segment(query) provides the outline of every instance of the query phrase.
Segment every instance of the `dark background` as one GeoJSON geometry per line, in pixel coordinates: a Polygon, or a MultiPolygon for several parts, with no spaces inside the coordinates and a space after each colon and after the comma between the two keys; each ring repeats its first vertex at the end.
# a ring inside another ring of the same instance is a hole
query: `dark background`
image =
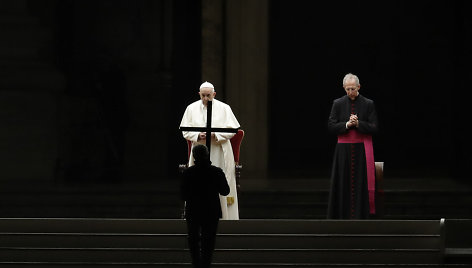
{"type": "MultiPolygon", "coordinates": [[[[41,1],[2,1],[2,12],[12,17],[21,14],[27,18],[16,29],[3,22],[4,40],[20,40],[24,35],[23,29],[48,29],[47,41],[15,41],[3,46],[2,66],[4,77],[0,90],[4,93],[3,104],[9,112],[2,115],[5,123],[3,159],[7,159],[2,178],[81,180],[121,179],[142,180],[174,177],[178,163],[186,162],[186,145],[177,129],[185,107],[199,97],[195,94],[201,82],[201,3],[197,1],[106,0],[100,1],[45,0],[41,1]],[[28,78],[43,71],[36,62],[49,66],[60,78],[41,77],[36,81],[28,78]],[[51,100],[52,105],[39,98],[31,101],[32,106],[24,106],[21,98],[35,99],[34,94],[41,94],[51,100]],[[35,57],[23,56],[21,47],[30,44],[37,53],[35,57]],[[13,130],[17,128],[39,130],[20,137],[13,130]],[[23,74],[18,80],[5,79],[13,74],[12,65],[23,74]],[[54,79],[58,80],[56,89],[49,85],[54,79]],[[39,113],[42,108],[52,109],[50,113],[39,113]],[[53,133],[44,141],[43,132],[53,133]],[[38,149],[36,141],[40,141],[45,145],[38,149]],[[36,115],[34,125],[28,118],[36,115]],[[26,82],[26,90],[18,84],[26,82]]],[[[468,180],[467,166],[471,163],[469,135],[469,90],[471,33],[470,4],[465,1],[334,1],[328,2],[273,0],[269,2],[269,164],[269,174],[303,171],[314,176],[328,176],[336,138],[327,133],[327,121],[332,101],[343,94],[342,79],[349,71],[360,77],[361,94],[375,101],[380,123],[380,132],[374,139],[376,161],[385,161],[389,176],[446,176],[468,180]]]]}
{"type": "Polygon", "coordinates": [[[351,72],[359,76],[361,85],[360,93],[375,101],[379,118],[380,132],[374,138],[375,161],[385,161],[385,170],[391,176],[440,176],[467,177],[466,167],[470,162],[470,144],[467,140],[469,116],[468,112],[469,100],[471,21],[465,11],[470,6],[463,1],[350,1],[333,1],[320,3],[304,2],[271,1],[270,34],[270,88],[271,158],[272,168],[283,166],[290,167],[308,165],[323,171],[330,164],[335,138],[327,133],[326,126],[332,100],[343,95],[342,79],[345,74],[351,72]]]}

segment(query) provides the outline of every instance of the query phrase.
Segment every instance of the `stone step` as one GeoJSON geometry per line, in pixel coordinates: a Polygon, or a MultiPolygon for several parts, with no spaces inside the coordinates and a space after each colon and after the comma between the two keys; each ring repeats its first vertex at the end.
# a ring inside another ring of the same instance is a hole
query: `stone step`
{"type": "MultiPolygon", "coordinates": [[[[406,202],[428,204],[445,203],[452,206],[461,203],[472,204],[472,190],[466,189],[459,190],[423,190],[413,191],[391,190],[385,190],[384,193],[385,204],[393,204],[401,202],[408,203],[406,202]]],[[[281,204],[289,202],[327,202],[329,195],[329,190],[313,190],[301,189],[299,190],[278,190],[242,191],[239,198],[249,204],[262,203],[281,203],[281,204]]]]}
{"type": "MultiPolygon", "coordinates": [[[[334,250],[324,249],[216,249],[213,256],[214,262],[238,262],[242,261],[252,263],[265,263],[269,262],[282,263],[380,263],[388,259],[388,263],[401,264],[418,264],[438,263],[441,261],[440,252],[436,250],[420,249],[416,250],[398,249],[391,250],[377,249],[358,249],[354,250],[338,249],[334,250]]],[[[188,250],[183,249],[161,248],[157,249],[153,248],[59,248],[14,248],[0,247],[0,259],[4,261],[13,262],[115,262],[171,262],[179,261],[190,262],[190,255],[188,250]]]]}
{"type": "MultiPolygon", "coordinates": [[[[159,219],[174,218],[180,218],[182,209],[182,202],[176,198],[172,200],[161,200],[152,196],[145,197],[139,196],[122,198],[127,195],[118,196],[104,195],[96,198],[84,198],[84,202],[70,198],[64,199],[59,203],[55,203],[53,198],[48,199],[52,202],[42,203],[41,201],[35,202],[34,197],[15,203],[13,199],[0,205],[0,210],[3,216],[8,217],[100,217],[123,218],[154,218],[159,219]],[[105,201],[100,203],[100,199],[105,201]]],[[[284,204],[280,205],[269,204],[265,205],[249,206],[240,200],[240,219],[291,219],[295,218],[302,219],[326,219],[327,203],[284,204]]],[[[463,218],[470,214],[470,206],[456,207],[452,208],[446,205],[441,206],[437,205],[426,208],[422,206],[415,207],[408,203],[397,207],[387,207],[381,218],[388,219],[437,219],[442,217],[453,218],[463,218]]],[[[8,199],[7,196],[1,199],[8,199]]]]}
{"type": "Polygon", "coordinates": [[[162,208],[155,208],[149,207],[141,208],[133,206],[131,207],[118,207],[100,207],[96,208],[90,207],[91,208],[75,207],[46,207],[48,208],[39,207],[34,210],[30,207],[22,209],[23,208],[18,208],[2,209],[2,215],[8,217],[15,217],[22,218],[26,217],[33,218],[40,218],[44,217],[59,218],[63,217],[66,218],[89,217],[96,218],[138,218],[169,219],[167,218],[176,219],[181,218],[181,212],[179,208],[166,206],[162,208]]]}
{"type": "MultiPolygon", "coordinates": [[[[363,265],[355,264],[328,264],[286,263],[272,263],[268,264],[262,263],[212,263],[212,267],[225,268],[274,268],[280,267],[287,268],[306,268],[310,267],[315,268],[392,268],[433,268],[456,267],[470,267],[469,264],[361,264],[363,265]]],[[[0,262],[0,267],[13,267],[20,268],[27,267],[48,268],[52,267],[59,268],[83,267],[92,268],[101,268],[118,267],[129,268],[152,267],[190,267],[192,264],[183,262],[177,263],[113,263],[85,263],[83,262],[79,264],[75,263],[66,263],[68,262],[56,263],[39,262],[29,263],[12,263],[0,262]]]]}
{"type": "Polygon", "coordinates": [[[445,261],[449,263],[467,263],[472,264],[472,248],[468,247],[469,248],[449,248],[445,250],[445,261]]]}
{"type": "MultiPolygon", "coordinates": [[[[164,180],[158,181],[137,183],[123,182],[110,183],[86,182],[65,182],[51,183],[28,181],[22,183],[16,182],[5,182],[0,190],[0,211],[7,217],[41,217],[41,211],[45,217],[101,217],[101,215],[116,218],[180,218],[182,207],[179,193],[178,180],[164,180]]],[[[326,180],[302,180],[298,179],[287,189],[282,189],[288,180],[279,180],[267,183],[256,182],[246,183],[246,188],[239,194],[240,218],[250,219],[279,218],[322,219],[326,218],[327,203],[329,194],[328,190],[320,190],[313,187],[325,184],[326,180]]],[[[451,185],[444,189],[438,189],[442,184],[436,182],[436,186],[423,189],[408,190],[404,189],[386,189],[384,195],[384,213],[382,217],[386,219],[437,219],[442,217],[451,218],[462,218],[472,214],[472,199],[471,190],[464,187],[455,190],[451,185]]],[[[416,185],[424,185],[424,180],[417,179],[416,185]]],[[[5,164],[10,160],[4,159],[5,164]]]]}
{"type": "MultiPolygon", "coordinates": [[[[323,220],[304,220],[290,219],[286,220],[264,219],[244,219],[239,221],[223,220],[219,223],[219,234],[350,234],[354,235],[358,234],[369,235],[375,234],[394,235],[434,235],[440,232],[440,225],[439,220],[323,220]]],[[[79,233],[128,234],[132,233],[141,234],[173,234],[186,233],[186,221],[179,219],[120,219],[98,218],[0,218],[0,233],[79,233]]],[[[471,224],[467,220],[465,224],[471,224]]]]}
{"type": "MultiPolygon", "coordinates": [[[[140,205],[134,204],[117,205],[113,204],[106,205],[102,204],[85,206],[80,204],[73,205],[67,204],[49,205],[47,206],[41,205],[9,206],[11,207],[0,206],[0,210],[3,216],[8,217],[32,217],[37,218],[46,217],[99,217],[122,218],[134,218],[177,219],[181,217],[182,204],[158,204],[154,205],[150,201],[149,204],[140,205]]],[[[311,206],[306,206],[280,207],[273,210],[269,210],[263,207],[255,208],[240,206],[240,219],[247,219],[326,219],[326,205],[317,207],[311,206]]],[[[437,219],[449,214],[451,218],[463,218],[465,213],[469,210],[459,211],[454,214],[450,212],[445,214],[438,213],[434,209],[429,214],[420,209],[400,212],[393,214],[386,213],[380,218],[387,219],[437,219]]]]}
{"type": "MultiPolygon", "coordinates": [[[[21,192],[9,192],[1,191],[0,200],[4,205],[23,205],[32,204],[34,199],[36,206],[41,205],[53,205],[59,202],[73,204],[97,204],[98,201],[104,204],[125,204],[130,202],[119,197],[125,195],[134,201],[139,203],[148,202],[158,202],[161,204],[171,204],[180,198],[178,191],[162,190],[124,191],[110,190],[99,191],[89,190],[65,189],[62,191],[57,190],[50,191],[46,190],[42,192],[30,192],[26,190],[21,192]]],[[[265,208],[269,206],[278,207],[291,207],[304,206],[316,208],[318,206],[327,206],[328,193],[282,193],[272,192],[270,193],[253,193],[255,194],[244,193],[239,195],[239,202],[241,207],[263,207],[265,208]]],[[[394,197],[387,195],[385,203],[386,209],[405,208],[403,207],[433,209],[437,208],[452,209],[456,208],[460,209],[469,207],[472,202],[470,194],[452,194],[448,200],[449,194],[442,194],[437,200],[433,199],[426,202],[420,195],[415,199],[415,195],[402,197],[403,195],[394,197]]]]}
{"type": "Polygon", "coordinates": [[[88,192],[65,192],[61,193],[53,192],[47,192],[31,194],[23,193],[15,195],[14,193],[6,194],[0,197],[0,203],[4,206],[13,206],[22,207],[32,206],[36,207],[47,206],[91,206],[95,205],[108,206],[124,206],[128,205],[141,206],[147,206],[168,205],[173,206],[180,203],[179,196],[173,192],[150,191],[146,192],[128,192],[124,191],[120,192],[104,191],[97,191],[93,193],[88,192]]]}
{"type": "MultiPolygon", "coordinates": [[[[359,267],[368,263],[373,267],[408,267],[414,263],[418,267],[447,267],[437,265],[441,263],[444,239],[440,221],[354,220],[350,221],[336,220],[241,220],[220,222],[214,259],[215,267],[359,267]]],[[[8,219],[2,218],[0,222],[0,238],[3,243],[0,249],[0,266],[18,265],[22,267],[42,267],[49,265],[56,267],[69,267],[73,265],[88,267],[106,267],[113,264],[123,267],[152,264],[158,267],[176,267],[188,265],[190,260],[186,242],[186,225],[184,220],[117,219],[8,219]]]]}
{"type": "MultiPolygon", "coordinates": [[[[244,248],[248,246],[248,241],[251,241],[251,248],[258,249],[270,249],[283,247],[285,249],[336,249],[340,248],[349,249],[394,249],[398,248],[413,249],[434,249],[439,247],[439,235],[410,235],[402,234],[396,235],[374,234],[370,235],[360,234],[355,235],[351,234],[217,234],[218,248],[231,249],[244,248]]],[[[3,247],[20,247],[37,248],[41,247],[52,248],[58,247],[65,248],[115,248],[119,247],[128,248],[176,248],[187,247],[187,236],[183,234],[148,234],[142,233],[138,234],[130,233],[113,234],[93,233],[0,233],[0,239],[3,247]]]]}

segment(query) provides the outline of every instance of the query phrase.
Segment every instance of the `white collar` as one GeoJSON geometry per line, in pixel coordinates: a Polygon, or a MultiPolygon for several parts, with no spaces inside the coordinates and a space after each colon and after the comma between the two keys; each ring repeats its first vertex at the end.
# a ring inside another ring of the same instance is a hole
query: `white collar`
{"type": "MultiPolygon", "coordinates": [[[[202,100],[200,100],[200,107],[202,110],[207,108],[206,107],[205,105],[204,105],[202,100]]],[[[213,99],[213,104],[216,104],[214,103],[218,101],[215,99],[213,99]]]]}

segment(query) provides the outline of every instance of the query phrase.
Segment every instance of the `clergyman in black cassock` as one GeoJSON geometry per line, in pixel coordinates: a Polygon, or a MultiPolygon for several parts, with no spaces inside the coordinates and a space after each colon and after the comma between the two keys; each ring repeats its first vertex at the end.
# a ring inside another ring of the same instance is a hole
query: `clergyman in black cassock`
{"type": "MultiPolygon", "coordinates": [[[[371,145],[371,135],[378,131],[378,120],[375,108],[374,101],[359,94],[360,83],[356,75],[351,74],[347,74],[343,81],[343,86],[346,92],[345,96],[334,100],[332,106],[328,122],[328,130],[339,137],[335,149],[331,175],[331,182],[328,207],[328,219],[368,219],[369,215],[375,213],[375,202],[369,199],[369,190],[368,186],[367,173],[369,166],[366,160],[366,147],[364,143],[360,142],[351,143],[347,142],[341,142],[342,137],[357,135],[364,137],[368,137],[371,145]]],[[[373,152],[372,145],[370,148],[371,162],[373,165],[373,152]]],[[[375,188],[370,197],[372,200],[375,193],[375,188]]],[[[371,165],[370,168],[375,171],[375,166],[371,165]]],[[[374,174],[374,184],[375,182],[375,173],[374,174]]]]}
{"type": "Polygon", "coordinates": [[[184,171],[181,186],[181,190],[182,198],[185,202],[185,216],[187,224],[189,247],[192,259],[193,267],[210,267],[212,256],[214,250],[218,223],[222,215],[219,195],[225,196],[229,194],[230,189],[223,171],[221,168],[211,165],[208,149],[205,145],[198,145],[191,149],[195,160],[195,164],[184,171]]]}

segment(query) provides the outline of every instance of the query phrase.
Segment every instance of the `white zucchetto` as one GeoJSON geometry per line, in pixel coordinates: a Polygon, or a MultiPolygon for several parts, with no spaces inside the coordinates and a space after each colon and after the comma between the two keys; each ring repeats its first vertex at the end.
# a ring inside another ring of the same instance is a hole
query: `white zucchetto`
{"type": "Polygon", "coordinates": [[[214,86],[210,83],[206,81],[205,82],[201,84],[200,89],[205,88],[210,88],[214,89],[214,86]]]}

